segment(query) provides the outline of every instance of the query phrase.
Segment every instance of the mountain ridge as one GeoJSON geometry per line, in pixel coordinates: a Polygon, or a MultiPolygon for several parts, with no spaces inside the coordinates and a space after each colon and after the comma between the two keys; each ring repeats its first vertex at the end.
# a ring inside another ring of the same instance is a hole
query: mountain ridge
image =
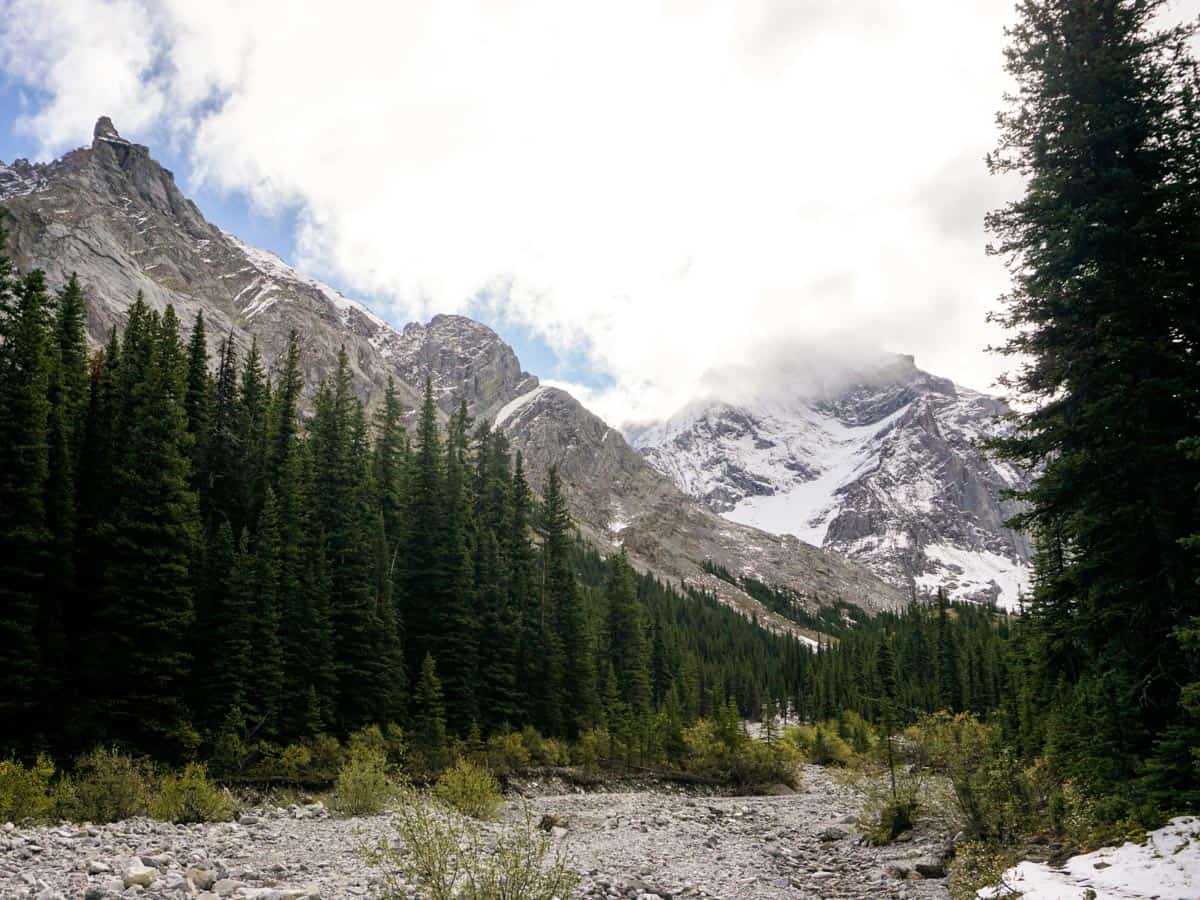
{"type": "Polygon", "coordinates": [[[402,404],[413,411],[427,377],[443,415],[465,400],[476,419],[492,419],[508,407],[501,426],[515,448],[523,452],[530,481],[538,486],[550,465],[558,465],[578,528],[591,540],[609,549],[623,543],[635,564],[664,578],[700,585],[774,629],[797,630],[746,595],[702,571],[706,559],[797,592],[815,606],[845,600],[872,610],[898,608],[905,600],[894,588],[836,556],[787,538],[728,523],[684,495],[625,443],[625,439],[563,390],[544,385],[522,369],[515,352],[488,327],[464,316],[443,315],[397,329],[337,290],[300,273],[273,254],[249,246],[208,222],[143,145],[123,139],[108,119],[98,120],[92,144],[49,163],[0,165],[0,203],[7,212],[11,254],[20,268],[42,268],[53,285],[77,271],[89,294],[88,339],[99,345],[139,291],[154,309],[173,303],[187,326],[202,309],[213,339],[230,335],[244,345],[255,340],[270,371],[293,327],[302,335],[305,394],[310,399],[317,383],[332,371],[340,347],[346,348],[358,396],[369,403],[381,395],[389,377],[396,381],[402,404]]]}
{"type": "Polygon", "coordinates": [[[996,602],[1013,608],[1028,585],[1028,539],[1003,525],[1021,507],[1002,493],[1028,487],[1028,475],[980,450],[981,440],[1004,432],[1005,402],[918,369],[912,356],[880,354],[868,362],[857,360],[840,372],[832,361],[818,379],[793,370],[791,379],[764,366],[758,390],[732,391],[729,401],[717,393],[692,401],[669,419],[627,430],[628,439],[651,463],[689,494],[726,518],[777,533],[788,533],[862,563],[897,587],[914,596],[945,586],[954,599],[996,602]]]}

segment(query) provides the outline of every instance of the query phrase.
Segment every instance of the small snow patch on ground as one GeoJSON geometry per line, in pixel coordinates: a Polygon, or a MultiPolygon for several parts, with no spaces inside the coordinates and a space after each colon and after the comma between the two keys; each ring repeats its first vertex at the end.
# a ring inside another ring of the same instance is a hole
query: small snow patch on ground
{"type": "Polygon", "coordinates": [[[1194,900],[1200,896],[1200,819],[1193,817],[1174,818],[1167,826],[1148,834],[1145,844],[1128,843],[1116,848],[1103,848],[1092,853],[1073,857],[1060,868],[1026,861],[1005,872],[1002,885],[978,891],[980,900],[992,900],[1020,896],[1027,900],[1081,900],[1090,892],[1099,900],[1129,900],[1153,897],[1163,900],[1194,900]]]}

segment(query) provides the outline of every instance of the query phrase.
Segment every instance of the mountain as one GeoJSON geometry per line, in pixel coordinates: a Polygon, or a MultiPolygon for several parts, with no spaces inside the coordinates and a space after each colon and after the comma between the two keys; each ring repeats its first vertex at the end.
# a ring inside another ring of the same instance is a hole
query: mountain
{"type": "Polygon", "coordinates": [[[607,549],[623,543],[635,564],[664,578],[705,586],[772,627],[795,629],[742,592],[702,570],[705,559],[799,593],[812,607],[844,600],[870,610],[894,608],[905,602],[902,593],[858,566],[785,535],[773,535],[723,519],[682,492],[627,444],[625,439],[565,392],[539,383],[494,331],[468,317],[444,315],[397,329],[331,287],[295,271],[275,255],[250,247],[207,221],[145,147],[122,138],[107,117],[97,121],[92,144],[46,164],[0,164],[0,204],[10,236],[10,252],[20,269],[43,268],[52,286],[76,272],[89,293],[89,340],[99,346],[140,290],[154,309],[174,304],[186,327],[203,310],[212,341],[231,335],[244,346],[256,339],[270,371],[293,328],[302,336],[307,397],[334,365],[339,346],[348,352],[359,396],[369,404],[379,397],[389,377],[396,379],[406,408],[414,409],[427,377],[440,410],[447,415],[465,398],[475,419],[494,419],[524,456],[532,485],[539,486],[550,464],[559,466],[575,519],[586,536],[607,549]]]}
{"type": "Polygon", "coordinates": [[[671,478],[681,489],[730,521],[796,537],[860,563],[906,593],[927,593],[943,585],[952,597],[1014,606],[1027,585],[1030,548],[1027,538],[1002,524],[1019,508],[1000,496],[1001,490],[1028,487],[1028,475],[982,454],[978,441],[1004,429],[1005,403],[920,370],[911,356],[882,355],[853,362],[822,360],[820,366],[790,364],[776,371],[717,373],[706,382],[724,386],[765,385],[736,391],[737,397],[715,393],[690,404],[668,420],[629,429],[628,438],[657,470],[671,478]]]}

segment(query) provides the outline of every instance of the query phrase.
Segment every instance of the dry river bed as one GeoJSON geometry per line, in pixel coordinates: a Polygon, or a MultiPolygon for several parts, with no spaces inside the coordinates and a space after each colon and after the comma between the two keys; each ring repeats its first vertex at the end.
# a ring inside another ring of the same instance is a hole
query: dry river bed
{"type": "MultiPolygon", "coordinates": [[[[853,821],[861,803],[853,790],[831,779],[821,767],[806,767],[796,794],[764,797],[701,796],[685,790],[662,789],[582,793],[556,782],[524,782],[521,796],[510,796],[499,822],[485,826],[491,830],[550,814],[567,824],[553,839],[563,842],[582,879],[577,896],[588,898],[727,898],[731,900],[770,900],[774,898],[948,898],[945,880],[938,876],[947,835],[919,829],[902,843],[880,848],[863,845],[853,821]]],[[[184,900],[287,900],[379,897],[379,874],[363,861],[360,849],[394,833],[387,816],[335,819],[315,804],[303,807],[261,807],[244,812],[238,822],[182,826],[137,819],[105,826],[5,827],[0,832],[0,898],[115,900],[121,898],[184,900]]]]}

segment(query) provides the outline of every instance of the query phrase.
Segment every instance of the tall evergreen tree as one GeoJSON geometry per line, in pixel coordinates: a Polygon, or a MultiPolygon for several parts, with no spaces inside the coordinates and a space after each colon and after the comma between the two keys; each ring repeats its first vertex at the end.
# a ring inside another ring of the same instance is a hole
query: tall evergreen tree
{"type": "Polygon", "coordinates": [[[1200,610],[1196,558],[1179,541],[1196,530],[1197,508],[1192,491],[1200,472],[1181,442],[1193,434],[1200,412],[1200,311],[1195,282],[1200,201],[1200,94],[1190,49],[1195,25],[1159,30],[1155,21],[1166,0],[1024,0],[1008,39],[1007,68],[1019,87],[1000,119],[1000,146],[989,160],[992,171],[1022,175],[1025,195],[990,215],[988,223],[1015,279],[999,319],[1011,335],[1004,349],[1023,361],[1009,384],[1027,404],[1011,435],[993,443],[1003,456],[1041,474],[1022,498],[1029,506],[1015,524],[1062,541],[1064,563],[1056,573],[1039,572],[1033,615],[1044,679],[1060,685],[1061,734],[1089,734],[1086,740],[1062,749],[1056,760],[1065,773],[1096,789],[1123,789],[1157,735],[1177,717],[1186,662],[1172,630],[1200,610]],[[1092,738],[1101,726],[1113,736],[1110,747],[1092,738]]]}
{"type": "Polygon", "coordinates": [[[173,316],[165,319],[150,311],[140,296],[130,310],[117,372],[117,406],[114,429],[121,437],[114,460],[115,506],[101,528],[107,555],[101,592],[106,698],[104,711],[112,733],[124,735],[145,750],[168,754],[183,752],[196,742],[184,699],[191,659],[186,636],[194,616],[188,564],[193,560],[196,525],[196,502],[188,487],[188,440],[183,402],[182,349],[173,316]]]}
{"type": "Polygon", "coordinates": [[[14,286],[7,258],[0,257],[0,668],[5,686],[0,696],[0,734],[13,741],[32,738],[28,727],[35,717],[43,672],[37,638],[38,625],[43,616],[52,537],[46,521],[45,492],[49,468],[49,450],[47,390],[51,371],[51,356],[48,301],[41,272],[32,272],[14,286]]]}
{"type": "Polygon", "coordinates": [[[574,734],[587,727],[594,718],[596,710],[595,683],[595,648],[574,571],[571,567],[571,522],[557,468],[551,467],[542,496],[542,546],[545,604],[554,613],[554,625],[558,638],[545,652],[559,654],[552,662],[562,674],[558,704],[570,733],[574,734]]]}

